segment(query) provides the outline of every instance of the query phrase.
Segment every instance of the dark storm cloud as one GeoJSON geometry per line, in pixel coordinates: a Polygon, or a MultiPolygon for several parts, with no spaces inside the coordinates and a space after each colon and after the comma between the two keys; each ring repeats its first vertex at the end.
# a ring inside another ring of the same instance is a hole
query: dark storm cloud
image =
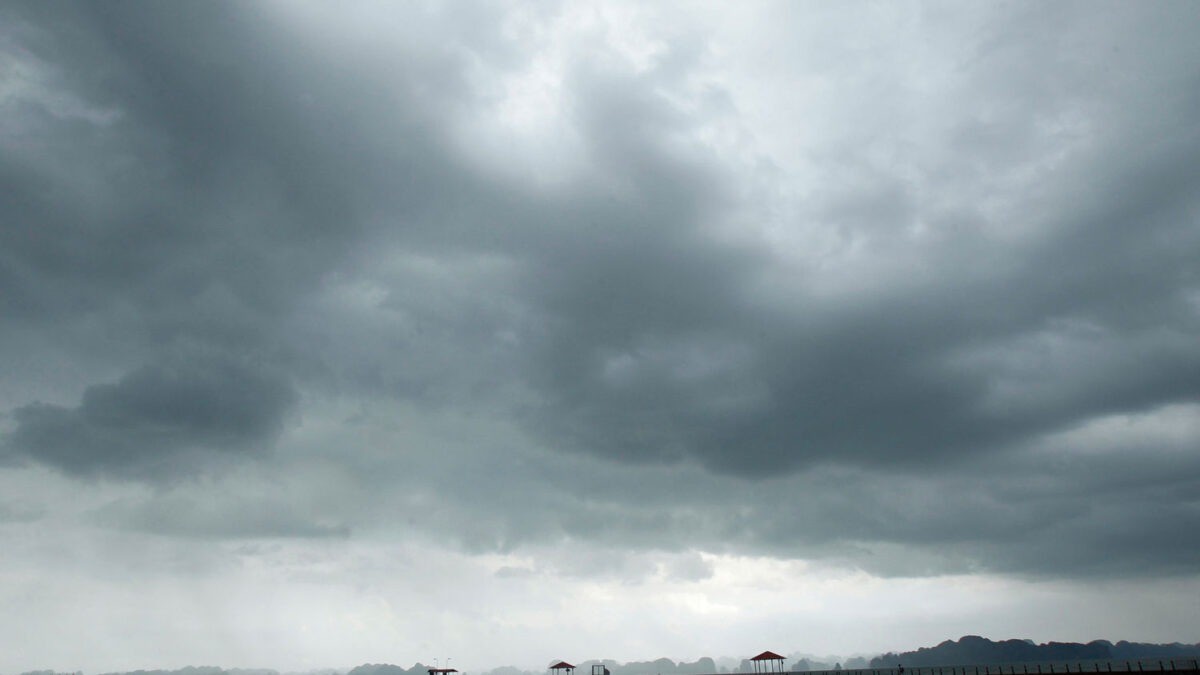
{"type": "Polygon", "coordinates": [[[116,383],[88,387],[79,406],[71,408],[37,402],[14,410],[16,426],[3,443],[10,456],[44,463],[69,474],[88,477],[105,476],[163,481],[203,469],[203,456],[213,452],[230,455],[261,455],[282,426],[284,418],[297,396],[286,378],[251,364],[208,358],[191,358],[179,363],[147,366],[129,374],[116,383]]]}
{"type": "Polygon", "coordinates": [[[1196,459],[1136,451],[1130,456],[1042,458],[1034,454],[987,462],[958,471],[923,477],[832,475],[821,486],[806,486],[807,498],[764,496],[757,507],[765,517],[752,519],[753,539],[817,552],[818,557],[844,560],[877,574],[895,576],[953,573],[995,572],[1043,577],[1065,575],[1083,577],[1190,574],[1200,562],[1200,546],[1179,535],[1197,524],[1196,459]]]}
{"type": "MultiPolygon", "coordinates": [[[[672,156],[664,139],[684,121],[671,118],[665,102],[631,96],[634,83],[582,100],[610,123],[589,128],[607,169],[634,184],[628,201],[612,210],[588,209],[596,231],[581,228],[544,259],[555,264],[536,278],[554,327],[537,362],[548,404],[541,420],[560,440],[623,460],[656,461],[693,456],[715,471],[760,477],[829,460],[866,464],[921,465],[1019,443],[1099,415],[1200,399],[1200,353],[1195,298],[1200,237],[1195,218],[1200,138],[1186,126],[1173,136],[1171,148],[1131,149],[1125,139],[1100,144],[1073,169],[1093,176],[1095,184],[1080,186],[1062,178],[1066,193],[1020,215],[1046,232],[1013,243],[996,236],[982,214],[922,214],[917,196],[867,190],[844,203],[838,195],[821,215],[867,240],[873,259],[847,268],[852,282],[865,280],[871,294],[828,299],[810,288],[821,272],[800,268],[781,275],[789,302],[767,307],[753,296],[754,266],[769,264],[763,253],[720,246],[706,237],[702,218],[721,214],[720,175],[714,167],[672,156]],[[873,282],[875,263],[887,264],[909,259],[912,272],[892,284],[873,282]],[[951,221],[923,240],[903,233],[915,220],[932,216],[951,221]],[[1128,165],[1116,162],[1133,151],[1139,160],[1128,165]]],[[[1175,108],[1161,117],[1172,131],[1184,112],[1175,108]]]]}
{"type": "Polygon", "coordinates": [[[31,63],[44,65],[46,84],[78,96],[81,105],[111,112],[114,119],[101,124],[57,123],[52,109],[25,106],[19,120],[37,153],[15,154],[7,161],[6,277],[23,282],[7,299],[31,313],[111,309],[118,299],[135,305],[158,332],[202,330],[171,314],[171,306],[223,288],[253,311],[279,314],[294,295],[310,288],[363,223],[353,208],[353,186],[370,176],[371,153],[358,144],[363,139],[339,128],[356,120],[339,107],[338,99],[372,101],[351,91],[320,92],[334,98],[328,118],[304,105],[307,88],[294,77],[307,66],[298,45],[288,49],[257,33],[254,13],[236,13],[227,5],[169,9],[117,3],[106,7],[26,6],[42,24],[25,28],[31,63]]]}
{"type": "MultiPolygon", "coordinates": [[[[1196,520],[1198,460],[1187,447],[1119,444],[1114,448],[1073,453],[1040,449],[980,458],[934,472],[889,472],[830,466],[764,480],[733,480],[705,471],[650,467],[631,472],[566,461],[548,472],[514,472],[503,457],[482,460],[452,477],[461,490],[453,501],[440,500],[421,485],[405,484],[404,495],[426,495],[420,504],[440,503],[437,508],[410,510],[409,525],[457,541],[467,551],[509,553],[562,540],[639,557],[646,552],[673,554],[690,551],[805,559],[861,569],[883,576],[1001,573],[1040,578],[1070,576],[1101,578],[1190,574],[1200,560],[1200,545],[1184,535],[1196,520]],[[502,510],[492,508],[500,484],[522,497],[502,510]]],[[[606,569],[623,569],[611,554],[606,569]]]]}
{"type": "MultiPolygon", "coordinates": [[[[955,569],[1115,573],[1196,569],[1196,548],[1171,537],[1172,524],[1194,521],[1193,467],[1150,441],[1143,463],[1085,456],[1064,465],[1027,458],[1044,438],[1110,415],[1145,413],[1200,400],[1199,138],[1191,11],[1155,18],[1121,52],[1074,25],[1071,10],[1046,21],[1020,13],[989,25],[984,44],[946,61],[962,86],[918,124],[922,98],[854,84],[895,59],[847,57],[828,78],[867,128],[812,150],[805,196],[785,199],[778,166],[754,174],[697,140],[707,122],[738,113],[721,87],[691,100],[683,83],[712,63],[699,38],[678,39],[647,69],[626,68],[593,45],[567,60],[560,119],[577,135],[580,171],[546,190],[482,169],[453,126],[491,109],[481,81],[528,65],[529,49],[469,7],[392,16],[376,7],[322,17],[337,22],[306,33],[264,5],[111,3],[96,5],[37,3],[5,6],[6,45],[24,69],[0,154],[0,325],[46,338],[68,369],[128,373],[55,390],[57,402],[14,405],[5,453],[74,475],[163,481],[207,470],[208,464],[268,453],[301,391],[412,403],[432,414],[509,418],[565,463],[529,462],[519,444],[477,432],[462,455],[397,440],[399,448],[337,447],[337,462],[362,462],[363,484],[419,492],[428,472],[475,485],[475,493],[425,514],[430,529],[451,528],[468,551],[502,550],[568,537],[638,548],[741,547],[785,556],[842,556],[882,573],[934,573],[955,569]],[[1164,492],[1106,483],[1138,466],[1157,468],[1164,492]],[[945,553],[931,562],[870,552],[870,544],[945,553]],[[793,250],[758,235],[767,229],[803,232],[793,250]],[[492,481],[523,497],[497,508],[492,481]],[[1078,542],[1041,559],[1032,551],[1058,540],[1078,542]],[[679,476],[638,477],[646,466],[678,468],[679,476]],[[1111,541],[1126,542],[1114,556],[1096,555],[1111,541]],[[929,137],[899,138],[924,123],[929,137]]],[[[133,530],[215,537],[341,532],[286,513],[223,530],[225,512],[200,508],[157,519],[136,509],[110,516],[133,530]]],[[[702,563],[671,571],[681,578],[703,578],[702,563]]],[[[395,431],[401,423],[374,418],[373,428],[395,431]]],[[[505,161],[524,162],[519,144],[505,161]]]]}
{"type": "Polygon", "coordinates": [[[224,456],[263,451],[295,397],[282,369],[319,370],[319,360],[297,350],[282,323],[361,236],[367,222],[362,194],[406,202],[398,217],[421,210],[431,197],[430,181],[440,182],[428,138],[405,116],[423,114],[417,107],[392,106],[370,75],[349,78],[348,71],[365,72],[367,63],[315,61],[301,43],[275,39],[254,9],[221,4],[190,8],[156,8],[135,3],[88,7],[49,3],[5,7],[18,77],[0,173],[5,225],[0,230],[1,321],[15,334],[38,334],[65,352],[63,359],[85,373],[106,362],[132,372],[115,385],[93,384],[78,408],[32,403],[16,408],[9,452],[55,466],[70,474],[162,478],[212,449],[224,456]],[[368,132],[381,123],[397,135],[381,147],[368,132]],[[209,363],[203,354],[237,354],[209,363]]]}
{"type": "MultiPolygon", "coordinates": [[[[1004,446],[1101,414],[1150,407],[1200,397],[1195,317],[1186,294],[1196,281],[1188,263],[1200,249],[1189,215],[1195,207],[1196,134],[1176,135],[1170,150],[1128,148],[1124,138],[1100,146],[1077,167],[1097,175],[1096,185],[1072,188],[1075,203],[1052,200],[1023,214],[1050,234],[1015,243],[997,242],[984,215],[961,214],[970,226],[917,241],[904,230],[930,207],[908,187],[847,156],[843,173],[876,178],[819,196],[809,213],[867,241],[872,258],[846,271],[870,281],[873,260],[909,259],[919,279],[846,299],[821,297],[810,289],[816,269],[789,270],[791,304],[766,304],[755,294],[774,258],[765,248],[718,239],[713,228],[738,213],[734,176],[709,152],[685,140],[701,119],[660,93],[697,62],[697,50],[683,42],[660,68],[638,75],[576,63],[564,95],[593,173],[561,199],[511,195],[464,167],[429,131],[443,98],[469,100],[457,52],[434,53],[391,73],[401,94],[434,76],[441,89],[394,106],[369,62],[349,52],[322,61],[273,31],[255,10],[220,4],[184,8],[116,5],[65,12],[57,20],[84,34],[82,46],[41,50],[73,63],[100,53],[111,63],[105,88],[78,87],[123,111],[117,131],[165,139],[162,151],[141,153],[163,164],[176,180],[158,183],[154,197],[118,200],[111,217],[99,218],[36,198],[17,217],[11,267],[56,283],[81,307],[131,298],[151,339],[195,339],[295,351],[295,344],[274,327],[351,250],[365,240],[434,255],[495,251],[509,257],[524,286],[514,289],[531,325],[460,324],[451,338],[462,351],[476,351],[489,332],[508,329],[526,340],[521,360],[490,366],[533,384],[542,403],[523,417],[551,442],[626,461],[670,461],[692,457],[715,471],[760,477],[826,460],[907,465],[1004,446]],[[1096,327],[1100,353],[1084,370],[1066,355],[1049,357],[1064,377],[1049,384],[1020,369],[1026,342],[1072,322],[1096,327]],[[992,400],[1001,387],[1023,393],[1039,405],[992,400]],[[1105,163],[1133,151],[1133,168],[1110,168],[1105,163]],[[388,225],[368,225],[394,208],[388,225]]],[[[1013,125],[1014,141],[1029,148],[1038,138],[1028,127],[1013,125]]],[[[422,395],[432,387],[401,376],[399,392],[422,395]]],[[[1026,159],[1017,153],[988,162],[1003,170],[1026,159]]],[[[1170,108],[1156,116],[1166,125],[1182,113],[1170,108]]],[[[454,367],[445,361],[428,377],[437,380],[454,367]]],[[[9,193],[37,196],[28,186],[9,193]]]]}

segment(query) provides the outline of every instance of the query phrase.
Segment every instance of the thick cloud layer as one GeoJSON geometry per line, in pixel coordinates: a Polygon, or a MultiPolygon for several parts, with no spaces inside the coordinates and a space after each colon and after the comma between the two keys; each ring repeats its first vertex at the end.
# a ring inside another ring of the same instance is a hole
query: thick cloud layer
{"type": "Polygon", "coordinates": [[[800,6],[457,6],[110,2],[103,4],[17,3],[0,7],[0,477],[30,490],[0,501],[0,528],[57,527],[89,537],[201,544],[285,539],[330,546],[428,542],[480,559],[511,555],[490,578],[697,584],[723,579],[719,560],[744,555],[866,572],[873,578],[1009,575],[1091,585],[1095,579],[1194,579],[1200,559],[1196,540],[1200,386],[1200,62],[1200,11],[1182,4],[800,6]],[[78,482],[79,500],[61,506],[34,488],[78,482]]]}
{"type": "MultiPolygon", "coordinates": [[[[480,364],[531,385],[537,402],[525,412],[530,429],[551,444],[637,462],[695,458],[714,471],[754,476],[791,471],[818,461],[919,465],[1023,442],[1100,415],[1147,410],[1200,397],[1194,290],[1196,134],[1176,125],[1190,101],[1173,99],[1149,121],[1128,119],[1113,99],[1079,103],[1068,79],[1046,85],[1035,119],[1088,114],[1078,125],[1101,127],[1079,141],[1026,125],[1008,129],[1015,153],[958,150],[1003,176],[1052,151],[1065,154],[1046,178],[1058,185],[992,195],[1012,211],[1023,196],[1032,204],[1002,220],[976,204],[945,213],[925,147],[892,160],[892,175],[852,145],[829,168],[858,174],[799,205],[819,223],[780,221],[774,228],[825,226],[836,235],[821,256],[770,249],[746,231],[723,235],[750,205],[738,202],[735,167],[689,137],[705,121],[668,98],[678,70],[700,67],[694,55],[640,74],[572,62],[561,97],[590,172],[556,194],[513,193],[457,158],[435,120],[445,96],[474,100],[455,88],[473,45],[457,45],[377,74],[359,53],[306,54],[298,37],[270,29],[267,17],[220,5],[203,8],[103,7],[46,18],[85,33],[68,46],[29,26],[30,64],[99,122],[74,124],[96,150],[49,135],[53,110],[26,105],[23,135],[50,145],[38,157],[59,155],[105,204],[14,184],[6,193],[20,197],[9,232],[7,277],[17,279],[10,301],[32,314],[91,309],[104,321],[125,303],[141,340],[196,339],[247,348],[295,348],[277,324],[337,268],[336,256],[365,240],[442,265],[461,284],[456,261],[492,255],[512,282],[479,300],[515,304],[521,317],[474,317],[479,324],[447,327],[463,349],[478,348],[488,331],[510,334],[520,347],[519,362],[480,364]],[[1174,133],[1169,151],[1130,145],[1133,122],[1160,124],[1174,133]],[[109,84],[76,88],[68,78],[99,60],[109,84]],[[434,81],[444,86],[437,95],[404,101],[434,81]]],[[[30,157],[10,170],[16,180],[59,181],[30,157]]],[[[938,122],[951,133],[968,122],[951,112],[938,122]]],[[[387,306],[398,312],[414,309],[398,298],[387,306]]],[[[980,71],[1000,67],[984,52],[980,71]]],[[[428,375],[443,380],[448,362],[428,375]]]]}
{"type": "Polygon", "coordinates": [[[76,409],[34,402],[13,411],[17,426],[6,441],[13,454],[57,467],[67,473],[85,476],[112,474],[121,477],[159,479],[194,471],[198,456],[215,452],[261,454],[279,432],[285,415],[294,402],[295,394],[285,378],[242,364],[193,357],[182,364],[147,366],[127,375],[115,384],[93,385],[84,392],[81,404],[76,409]]]}

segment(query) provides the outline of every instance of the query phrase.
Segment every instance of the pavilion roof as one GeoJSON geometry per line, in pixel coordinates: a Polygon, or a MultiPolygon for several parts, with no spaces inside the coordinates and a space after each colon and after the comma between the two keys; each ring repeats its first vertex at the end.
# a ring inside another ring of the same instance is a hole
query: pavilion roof
{"type": "Polygon", "coordinates": [[[751,658],[752,661],[771,660],[785,660],[785,657],[770,651],[765,651],[751,658]]]}

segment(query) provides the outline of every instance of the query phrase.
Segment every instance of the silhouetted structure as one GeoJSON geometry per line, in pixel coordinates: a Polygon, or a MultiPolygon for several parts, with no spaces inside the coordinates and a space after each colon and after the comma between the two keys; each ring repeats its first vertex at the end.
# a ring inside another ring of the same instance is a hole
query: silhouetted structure
{"type": "Polygon", "coordinates": [[[765,651],[750,659],[753,665],[755,673],[784,673],[784,657],[770,651],[765,651]]]}
{"type": "Polygon", "coordinates": [[[572,675],[575,668],[575,666],[564,661],[559,661],[558,663],[551,665],[549,669],[553,671],[553,675],[562,675],[561,671],[565,671],[565,675],[572,675]]]}

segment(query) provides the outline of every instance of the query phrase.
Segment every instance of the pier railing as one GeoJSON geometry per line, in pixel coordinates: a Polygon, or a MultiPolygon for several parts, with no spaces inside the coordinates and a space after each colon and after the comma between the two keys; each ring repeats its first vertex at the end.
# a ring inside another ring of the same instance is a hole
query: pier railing
{"type": "MultiPolygon", "coordinates": [[[[853,669],[762,672],[756,675],[1056,675],[1098,673],[1118,673],[1123,675],[1145,673],[1200,673],[1200,656],[1196,657],[1151,659],[1105,660],[1081,660],[954,665],[942,666],[905,666],[901,668],[873,668],[853,669]]],[[[726,675],[755,675],[750,673],[731,672],[726,675]]]]}
{"type": "Polygon", "coordinates": [[[1200,657],[1154,659],[1053,661],[992,664],[980,664],[937,666],[905,666],[901,669],[895,668],[876,668],[829,670],[789,671],[758,674],[763,675],[1056,675],[1094,673],[1155,673],[1160,672],[1179,673],[1200,671],[1200,657]]]}

